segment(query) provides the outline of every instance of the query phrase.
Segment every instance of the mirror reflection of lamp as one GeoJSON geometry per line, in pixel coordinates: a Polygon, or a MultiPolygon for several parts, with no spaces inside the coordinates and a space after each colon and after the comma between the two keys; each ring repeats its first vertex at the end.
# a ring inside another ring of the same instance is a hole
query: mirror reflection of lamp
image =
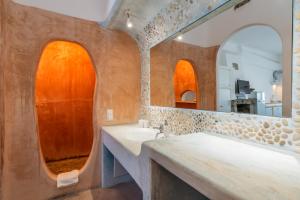
{"type": "Polygon", "coordinates": [[[281,102],[282,100],[282,74],[283,74],[282,70],[275,70],[273,73],[273,79],[271,83],[272,85],[272,94],[271,101],[274,102],[281,102]]]}
{"type": "Polygon", "coordinates": [[[275,85],[280,85],[282,82],[283,71],[281,70],[277,70],[273,71],[272,78],[273,76],[272,82],[273,87],[274,85],[277,86],[275,85]]]}
{"type": "Polygon", "coordinates": [[[210,10],[214,7],[218,0],[211,0],[211,1],[208,7],[208,10],[210,10]]]}

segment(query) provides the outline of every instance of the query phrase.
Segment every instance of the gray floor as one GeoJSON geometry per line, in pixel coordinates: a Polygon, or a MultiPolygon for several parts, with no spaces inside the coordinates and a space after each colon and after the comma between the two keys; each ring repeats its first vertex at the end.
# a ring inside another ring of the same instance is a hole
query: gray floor
{"type": "Polygon", "coordinates": [[[142,200],[142,193],[138,186],[134,183],[123,183],[125,184],[120,184],[114,187],[106,189],[99,189],[101,188],[96,189],[83,191],[79,193],[72,194],[57,198],[54,200],[142,200]]]}

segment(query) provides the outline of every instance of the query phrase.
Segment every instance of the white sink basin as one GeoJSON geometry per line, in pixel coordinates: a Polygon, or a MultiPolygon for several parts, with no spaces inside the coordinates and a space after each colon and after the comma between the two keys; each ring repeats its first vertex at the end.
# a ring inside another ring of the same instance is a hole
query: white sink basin
{"type": "Polygon", "coordinates": [[[160,131],[158,130],[147,128],[138,128],[128,132],[125,136],[125,138],[128,140],[134,141],[141,142],[152,140],[154,140],[163,137],[163,134],[159,134],[157,138],[155,138],[157,133],[160,131]]]}
{"type": "MultiPolygon", "coordinates": [[[[128,150],[137,156],[140,154],[141,148],[143,143],[147,141],[158,139],[162,139],[164,138],[164,134],[159,134],[156,139],[156,136],[159,131],[160,130],[149,128],[143,128],[137,127],[139,126],[135,124],[133,125],[128,125],[110,126],[104,127],[105,131],[111,135],[113,137],[128,150]]],[[[174,136],[173,134],[169,134],[169,136],[174,136]]]]}

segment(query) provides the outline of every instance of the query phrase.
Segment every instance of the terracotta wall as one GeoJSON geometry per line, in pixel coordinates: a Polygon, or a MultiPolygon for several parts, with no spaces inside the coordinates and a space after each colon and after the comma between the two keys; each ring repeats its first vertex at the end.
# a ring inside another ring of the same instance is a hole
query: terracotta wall
{"type": "MultiPolygon", "coordinates": [[[[4,93],[3,76],[4,64],[3,60],[4,52],[4,20],[4,14],[5,14],[3,6],[3,0],[0,0],[0,195],[2,192],[2,177],[3,161],[4,141],[4,93]]],[[[1,194],[0,196],[1,198],[1,194]]]]}
{"type": "Polygon", "coordinates": [[[134,122],[138,119],[140,102],[140,58],[138,46],[134,40],[123,32],[101,29],[98,24],[37,9],[18,5],[9,0],[4,0],[6,5],[0,7],[1,11],[7,8],[7,28],[6,47],[8,51],[4,60],[4,80],[5,122],[4,159],[2,189],[0,199],[6,200],[17,199],[28,200],[37,199],[46,199],[63,194],[101,185],[101,168],[100,164],[101,156],[100,152],[101,136],[99,132],[102,125],[109,124],[134,122]],[[40,57],[43,49],[48,42],[57,39],[77,42],[87,49],[93,61],[97,75],[97,82],[94,100],[94,111],[93,120],[94,124],[93,147],[91,154],[86,166],[81,170],[79,178],[79,184],[61,189],[57,189],[54,177],[50,178],[45,166],[41,158],[37,129],[34,95],[35,81],[35,75],[40,57]],[[105,120],[107,108],[114,108],[114,119],[111,123],[105,120]]]}
{"type": "Polygon", "coordinates": [[[36,91],[35,89],[37,115],[41,148],[44,157],[46,161],[58,160],[83,156],[88,156],[91,150],[93,138],[93,123],[92,119],[93,111],[93,101],[96,75],[92,61],[87,51],[81,46],[75,43],[63,41],[53,41],[47,45],[43,51],[39,64],[36,76],[36,91]]]}
{"type": "Polygon", "coordinates": [[[150,62],[151,70],[151,105],[169,107],[175,107],[173,83],[173,77],[176,64],[180,59],[185,59],[191,62],[195,68],[198,80],[198,86],[199,104],[198,108],[202,110],[207,110],[216,111],[216,60],[218,47],[203,48],[198,46],[177,42],[173,40],[169,40],[161,43],[151,49],[151,58],[150,62]]]}

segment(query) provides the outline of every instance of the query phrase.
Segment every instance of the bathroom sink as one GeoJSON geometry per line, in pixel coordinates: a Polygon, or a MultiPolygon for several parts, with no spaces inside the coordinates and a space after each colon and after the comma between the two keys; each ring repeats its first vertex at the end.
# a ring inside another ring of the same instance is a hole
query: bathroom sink
{"type": "MultiPolygon", "coordinates": [[[[162,139],[166,138],[163,133],[157,135],[157,134],[159,131],[160,130],[149,128],[131,128],[131,130],[127,132],[123,136],[123,140],[121,143],[125,144],[125,146],[129,147],[129,148],[135,155],[139,155],[142,145],[144,142],[153,140],[162,139]]],[[[168,134],[169,136],[167,137],[175,136],[172,134],[168,134]]]]}
{"type": "MultiPolygon", "coordinates": [[[[128,150],[132,153],[137,156],[140,154],[141,148],[143,143],[147,141],[165,138],[164,134],[158,134],[157,138],[156,136],[159,131],[159,130],[151,128],[141,128],[136,124],[132,124],[134,125],[127,125],[111,126],[103,127],[106,133],[110,135],[121,144],[128,150]]],[[[171,137],[175,135],[172,134],[167,134],[171,137]]]]}
{"type": "Polygon", "coordinates": [[[125,138],[128,140],[140,142],[144,142],[145,141],[158,139],[163,137],[163,134],[159,134],[157,138],[156,139],[156,135],[159,131],[159,130],[148,128],[138,128],[134,130],[133,130],[127,134],[126,134],[125,138]]]}

